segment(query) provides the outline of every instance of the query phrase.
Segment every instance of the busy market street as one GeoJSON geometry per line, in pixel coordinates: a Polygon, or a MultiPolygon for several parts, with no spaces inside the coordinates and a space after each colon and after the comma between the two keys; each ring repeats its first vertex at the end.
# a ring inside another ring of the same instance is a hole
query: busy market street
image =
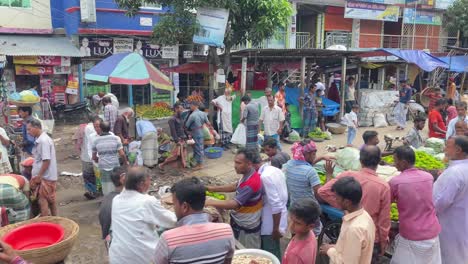
{"type": "Polygon", "coordinates": [[[468,264],[468,15],[468,0],[101,0],[0,0],[0,264],[21,264],[468,264]]]}

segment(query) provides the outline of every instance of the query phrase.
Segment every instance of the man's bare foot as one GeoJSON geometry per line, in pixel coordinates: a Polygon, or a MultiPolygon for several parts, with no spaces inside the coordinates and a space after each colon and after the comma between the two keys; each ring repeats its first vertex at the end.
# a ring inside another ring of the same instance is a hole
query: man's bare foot
{"type": "Polygon", "coordinates": [[[200,164],[198,165],[197,165],[191,169],[193,170],[191,171],[197,171],[202,169],[204,167],[200,164]]]}

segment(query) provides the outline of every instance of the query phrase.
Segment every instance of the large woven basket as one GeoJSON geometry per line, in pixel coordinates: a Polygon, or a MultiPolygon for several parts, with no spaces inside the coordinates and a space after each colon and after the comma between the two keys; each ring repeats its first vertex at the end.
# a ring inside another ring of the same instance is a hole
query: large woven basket
{"type": "Polygon", "coordinates": [[[36,101],[32,102],[17,101],[10,99],[8,99],[8,102],[11,104],[15,105],[19,107],[30,107],[40,102],[40,98],[38,97],[36,101]]]}
{"type": "Polygon", "coordinates": [[[326,126],[329,131],[333,134],[343,134],[345,132],[347,127],[343,125],[336,123],[327,123],[326,126]]]}
{"type": "Polygon", "coordinates": [[[13,229],[30,223],[45,222],[60,224],[64,229],[64,239],[60,242],[54,245],[43,248],[29,250],[17,251],[17,254],[29,262],[36,264],[54,264],[64,260],[68,255],[72,249],[75,242],[78,236],[79,230],[78,224],[71,220],[66,218],[53,216],[46,217],[43,217],[32,219],[0,228],[0,237],[2,237],[13,229]]]}

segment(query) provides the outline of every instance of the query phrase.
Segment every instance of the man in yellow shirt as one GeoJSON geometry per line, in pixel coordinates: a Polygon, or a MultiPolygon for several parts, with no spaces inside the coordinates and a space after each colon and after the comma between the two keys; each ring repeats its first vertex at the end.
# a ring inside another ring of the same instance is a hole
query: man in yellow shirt
{"type": "Polygon", "coordinates": [[[446,97],[447,99],[451,99],[455,101],[456,86],[454,77],[450,77],[449,80],[449,84],[447,90],[446,97]]]}
{"type": "Polygon", "coordinates": [[[371,217],[361,206],[360,202],[362,197],[362,189],[358,181],[351,177],[342,177],[332,185],[332,191],[335,192],[337,201],[346,213],[343,217],[343,221],[338,239],[336,245],[325,244],[320,247],[320,254],[328,255],[331,264],[367,264],[371,263],[375,236],[375,226],[371,217]]]}

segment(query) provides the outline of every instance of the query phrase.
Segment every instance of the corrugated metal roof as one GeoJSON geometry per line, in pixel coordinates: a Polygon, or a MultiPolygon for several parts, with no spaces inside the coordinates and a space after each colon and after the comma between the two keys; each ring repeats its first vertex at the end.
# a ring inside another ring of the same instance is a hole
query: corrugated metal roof
{"type": "Polygon", "coordinates": [[[81,57],[80,51],[73,44],[68,38],[62,37],[33,36],[16,35],[0,35],[0,55],[15,56],[58,56],[81,57]]]}

